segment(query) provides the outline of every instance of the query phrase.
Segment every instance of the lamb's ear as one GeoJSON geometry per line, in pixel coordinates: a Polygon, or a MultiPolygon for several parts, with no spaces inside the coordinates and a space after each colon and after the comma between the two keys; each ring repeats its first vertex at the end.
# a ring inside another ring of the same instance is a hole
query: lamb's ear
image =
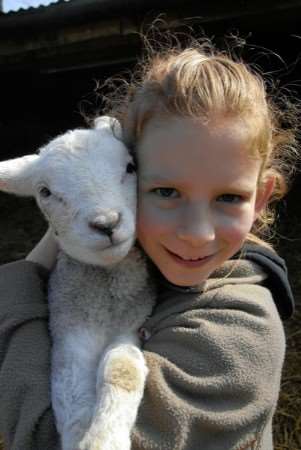
{"type": "Polygon", "coordinates": [[[108,129],[112,131],[115,137],[116,136],[120,140],[122,136],[122,132],[120,122],[115,118],[108,116],[100,116],[94,119],[94,128],[97,129],[108,129]]]}
{"type": "Polygon", "coordinates": [[[17,158],[6,161],[0,162],[0,190],[5,192],[12,193],[22,196],[29,196],[34,195],[32,184],[32,175],[36,166],[36,164],[39,158],[39,155],[28,155],[21,157],[17,158]]]}

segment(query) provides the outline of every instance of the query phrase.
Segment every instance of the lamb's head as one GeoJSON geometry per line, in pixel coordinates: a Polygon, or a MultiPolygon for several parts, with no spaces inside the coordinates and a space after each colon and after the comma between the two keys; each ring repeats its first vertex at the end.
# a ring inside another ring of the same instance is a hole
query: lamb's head
{"type": "Polygon", "coordinates": [[[107,117],[102,117],[96,120],[95,129],[76,129],[56,138],[40,150],[39,154],[25,156],[0,163],[0,190],[17,194],[34,196],[40,208],[53,229],[60,246],[70,256],[85,263],[103,266],[114,264],[126,256],[135,239],[136,194],[136,176],[132,159],[127,149],[117,135],[120,131],[117,122],[107,117]]]}

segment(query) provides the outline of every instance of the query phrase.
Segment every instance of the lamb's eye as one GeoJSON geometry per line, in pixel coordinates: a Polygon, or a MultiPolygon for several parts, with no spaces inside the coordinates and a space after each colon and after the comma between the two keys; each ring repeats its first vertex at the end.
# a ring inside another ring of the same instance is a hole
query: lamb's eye
{"type": "Polygon", "coordinates": [[[136,171],[136,167],[134,163],[131,162],[127,164],[126,171],[128,173],[132,173],[136,171]]]}
{"type": "Polygon", "coordinates": [[[40,193],[41,197],[46,198],[50,196],[51,196],[51,192],[47,187],[43,187],[39,190],[39,195],[40,193]]]}

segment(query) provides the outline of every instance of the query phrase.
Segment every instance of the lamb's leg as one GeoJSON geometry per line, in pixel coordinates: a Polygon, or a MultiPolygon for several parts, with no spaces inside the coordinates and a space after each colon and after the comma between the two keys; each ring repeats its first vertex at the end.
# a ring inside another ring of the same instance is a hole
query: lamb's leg
{"type": "Polygon", "coordinates": [[[130,434],[136,419],[138,408],[142,398],[143,394],[146,377],[148,372],[142,352],[139,348],[138,339],[136,335],[132,334],[127,336],[122,337],[119,341],[108,347],[100,364],[98,369],[97,388],[97,399],[93,419],[90,427],[80,445],[80,450],[129,450],[131,446],[130,438],[130,434]]]}
{"type": "Polygon", "coordinates": [[[90,426],[95,405],[96,393],[96,376],[101,350],[100,344],[93,335],[85,331],[77,331],[67,334],[61,339],[54,344],[52,354],[52,402],[55,414],[57,424],[57,428],[61,436],[62,446],[62,450],[79,450],[79,443],[90,426]]]}

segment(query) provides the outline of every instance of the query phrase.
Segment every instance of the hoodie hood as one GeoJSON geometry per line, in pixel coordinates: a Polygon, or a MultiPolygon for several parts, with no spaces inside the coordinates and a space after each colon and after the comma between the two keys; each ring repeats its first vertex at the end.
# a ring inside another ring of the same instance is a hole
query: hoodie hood
{"type": "Polygon", "coordinates": [[[293,295],[288,277],[287,267],[285,261],[274,251],[260,245],[248,243],[244,245],[241,251],[232,258],[237,259],[242,258],[255,263],[263,269],[267,276],[262,284],[270,290],[279,313],[280,317],[284,320],[288,319],[293,315],[295,308],[294,296],[293,295]]]}

